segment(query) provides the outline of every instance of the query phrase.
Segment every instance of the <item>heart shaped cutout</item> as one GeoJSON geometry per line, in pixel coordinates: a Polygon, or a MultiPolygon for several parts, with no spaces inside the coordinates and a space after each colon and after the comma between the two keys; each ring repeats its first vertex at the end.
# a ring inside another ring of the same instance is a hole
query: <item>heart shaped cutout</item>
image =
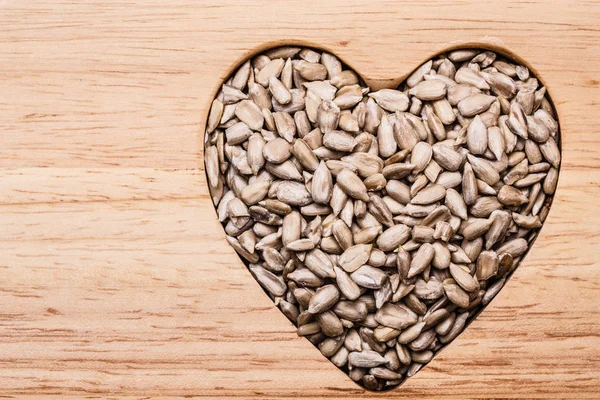
{"type": "Polygon", "coordinates": [[[398,386],[432,360],[437,353],[456,338],[502,288],[529,251],[548,213],[557,184],[560,163],[559,128],[554,108],[542,84],[525,65],[488,49],[460,48],[440,53],[417,68],[395,89],[370,90],[359,75],[332,54],[314,48],[287,46],[270,49],[249,59],[227,78],[212,102],[205,131],[205,165],[210,192],[228,240],[267,294],[303,335],[351,379],[369,390],[384,390],[398,386]]]}

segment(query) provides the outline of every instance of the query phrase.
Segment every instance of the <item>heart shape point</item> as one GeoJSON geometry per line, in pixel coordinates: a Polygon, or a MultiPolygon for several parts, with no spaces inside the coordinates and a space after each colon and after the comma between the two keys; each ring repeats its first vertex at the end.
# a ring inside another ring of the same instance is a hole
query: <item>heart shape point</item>
{"type": "Polygon", "coordinates": [[[398,386],[415,374],[469,325],[499,292],[527,254],[546,219],[556,188],[561,161],[559,127],[554,108],[543,86],[530,69],[497,48],[454,48],[429,58],[404,79],[391,81],[396,88],[369,87],[361,76],[328,51],[291,45],[266,49],[234,69],[212,101],[205,132],[205,165],[210,192],[228,241],[247,266],[252,275],[296,329],[354,381],[369,390],[387,390],[398,386]]]}

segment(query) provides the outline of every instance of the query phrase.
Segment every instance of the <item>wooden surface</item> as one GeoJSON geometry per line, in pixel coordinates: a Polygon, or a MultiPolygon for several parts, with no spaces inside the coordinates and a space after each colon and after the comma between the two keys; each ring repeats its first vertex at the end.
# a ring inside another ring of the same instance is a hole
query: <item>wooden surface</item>
{"type": "Polygon", "coordinates": [[[453,399],[480,398],[600,398],[600,143],[599,121],[600,9],[598,2],[543,1],[436,1],[432,2],[310,1],[34,1],[0,0],[0,393],[1,397],[56,399],[89,397],[138,398],[201,396],[208,398],[408,398],[453,399]],[[305,40],[330,48],[367,78],[381,84],[404,75],[430,55],[456,43],[483,42],[503,46],[532,64],[546,83],[558,108],[563,140],[563,164],[555,203],[533,251],[502,292],[470,328],[421,372],[396,391],[378,395],[361,390],[305,340],[297,337],[291,324],[277,311],[227,244],[209,200],[198,140],[214,90],[227,71],[255,47],[276,40],[305,40]]]}

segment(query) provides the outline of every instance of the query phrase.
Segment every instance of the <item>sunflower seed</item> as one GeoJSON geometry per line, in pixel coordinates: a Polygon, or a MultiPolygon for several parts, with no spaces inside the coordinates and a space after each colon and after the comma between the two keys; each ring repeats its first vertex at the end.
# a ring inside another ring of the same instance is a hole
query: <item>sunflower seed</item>
{"type": "Polygon", "coordinates": [[[446,194],[446,189],[440,185],[432,184],[419,192],[417,195],[412,198],[411,203],[419,205],[425,205],[434,203],[444,198],[446,194]]]}
{"type": "Polygon", "coordinates": [[[296,132],[296,128],[295,123],[293,117],[289,114],[285,112],[276,112],[272,114],[276,128],[277,132],[280,136],[286,140],[291,143],[293,139],[296,132]]]}
{"type": "Polygon", "coordinates": [[[463,237],[468,240],[472,240],[484,234],[490,227],[493,221],[489,219],[473,219],[463,231],[463,237]]]}
{"type": "Polygon", "coordinates": [[[325,133],[323,137],[323,145],[335,151],[348,152],[352,151],[355,145],[355,141],[353,136],[343,131],[335,130],[330,130],[325,133]]]}
{"type": "Polygon", "coordinates": [[[433,159],[444,169],[451,171],[457,171],[460,167],[463,161],[461,155],[452,149],[446,146],[434,145],[433,148],[433,159]]]}
{"type": "Polygon", "coordinates": [[[469,151],[474,154],[482,154],[486,151],[488,144],[488,138],[487,129],[485,125],[481,119],[479,115],[476,115],[472,122],[469,125],[467,129],[467,143],[469,151]]]}
{"type": "Polygon", "coordinates": [[[263,150],[263,155],[266,161],[276,164],[281,164],[289,158],[291,154],[290,150],[291,146],[287,141],[282,138],[278,138],[268,142],[264,145],[263,150]]]}
{"type": "Polygon", "coordinates": [[[433,246],[429,243],[425,243],[420,246],[416,254],[412,259],[409,272],[408,273],[408,278],[412,278],[427,268],[432,261],[435,254],[435,250],[433,246]]]}
{"type": "Polygon", "coordinates": [[[482,218],[487,217],[494,211],[502,208],[504,206],[493,196],[482,196],[477,199],[474,204],[471,205],[470,211],[473,216],[478,218],[482,218]]]}
{"type": "Polygon", "coordinates": [[[343,324],[337,316],[331,311],[325,311],[316,315],[315,319],[319,325],[321,330],[325,336],[332,337],[337,337],[343,334],[344,328],[343,324]]]}
{"type": "Polygon", "coordinates": [[[323,204],[328,204],[331,198],[333,190],[333,185],[331,172],[330,172],[325,163],[326,162],[321,161],[318,168],[315,170],[312,181],[312,196],[315,202],[323,204]]]}
{"type": "Polygon", "coordinates": [[[528,202],[528,198],[524,195],[522,191],[513,187],[509,185],[505,185],[499,190],[497,198],[499,202],[505,205],[510,206],[514,206],[518,207],[528,202]]]}
{"type": "Polygon", "coordinates": [[[450,188],[446,190],[445,204],[452,213],[457,216],[464,220],[466,220],[468,216],[467,211],[467,206],[463,198],[456,190],[450,188]]]}
{"type": "Polygon", "coordinates": [[[374,351],[363,351],[361,352],[351,352],[348,357],[348,361],[350,365],[361,368],[371,368],[386,363],[385,358],[378,353],[374,351]]]}
{"type": "Polygon", "coordinates": [[[343,169],[337,176],[337,182],[339,186],[345,193],[354,198],[367,202],[369,201],[369,197],[367,193],[367,190],[364,184],[356,174],[347,169],[343,169]]]}
{"type": "Polygon", "coordinates": [[[513,219],[518,226],[523,228],[530,229],[539,228],[542,226],[542,222],[538,216],[526,216],[517,213],[513,213],[513,219]]]}
{"type": "Polygon", "coordinates": [[[339,292],[336,286],[330,284],[322,287],[318,289],[310,299],[309,304],[308,311],[312,314],[322,313],[330,308],[338,301],[339,297],[339,292]]]}
{"type": "Polygon", "coordinates": [[[310,194],[306,189],[304,185],[298,182],[290,181],[284,181],[278,186],[277,191],[277,199],[292,206],[304,206],[309,204],[312,202],[312,198],[310,194]]]}
{"type": "Polygon", "coordinates": [[[477,279],[481,281],[483,280],[487,280],[495,276],[498,271],[499,262],[498,255],[493,251],[482,251],[477,259],[477,269],[476,271],[477,279]]]}
{"type": "Polygon", "coordinates": [[[382,271],[380,269],[374,268],[368,265],[363,265],[349,275],[359,286],[364,287],[370,289],[377,289],[381,288],[388,276],[382,271]]]}
{"type": "Polygon", "coordinates": [[[345,250],[339,258],[338,261],[339,266],[348,272],[353,272],[365,264],[366,264],[369,259],[371,251],[373,246],[369,244],[357,244],[345,250]]]}
{"type": "Polygon", "coordinates": [[[379,106],[385,110],[390,112],[401,111],[405,111],[408,109],[409,101],[408,97],[404,93],[397,90],[389,89],[383,89],[376,92],[369,93],[369,97],[373,98],[379,106]]]}
{"type": "Polygon", "coordinates": [[[471,69],[466,67],[461,67],[463,68],[458,69],[455,75],[454,80],[458,83],[464,84],[468,84],[476,87],[479,89],[485,90],[490,89],[490,87],[485,80],[480,74],[475,71],[471,69]]]}
{"type": "Polygon", "coordinates": [[[485,159],[476,157],[469,154],[467,157],[472,168],[476,176],[487,184],[492,185],[496,184],[500,179],[499,173],[496,171],[491,163],[485,159]]]}
{"type": "Polygon", "coordinates": [[[302,60],[294,60],[293,65],[294,69],[300,73],[301,77],[309,81],[319,81],[324,80],[327,76],[327,70],[325,66],[319,63],[315,62],[310,62],[302,60]]]}
{"type": "Polygon", "coordinates": [[[448,298],[452,303],[461,308],[466,308],[469,304],[469,294],[462,289],[456,284],[452,283],[444,283],[443,285],[445,293],[448,298]]]}
{"type": "Polygon", "coordinates": [[[274,77],[278,77],[282,71],[284,66],[285,62],[283,58],[275,58],[270,61],[265,65],[262,68],[259,72],[255,77],[256,82],[260,84],[265,87],[268,87],[269,80],[272,76],[274,77]]]}
{"type": "Polygon", "coordinates": [[[378,248],[384,251],[391,251],[395,249],[402,244],[409,238],[411,230],[406,226],[402,224],[398,224],[391,227],[385,230],[378,238],[376,243],[378,248]]]}
{"type": "Polygon", "coordinates": [[[421,100],[425,101],[429,101],[438,100],[442,98],[446,95],[446,86],[443,82],[436,80],[431,80],[429,81],[422,81],[412,87],[409,91],[409,95],[414,96],[421,100]]]}
{"type": "Polygon", "coordinates": [[[407,78],[406,82],[408,86],[412,88],[413,87],[417,85],[420,81],[422,81],[424,75],[430,72],[433,63],[431,59],[418,68],[407,78]]]}
{"type": "Polygon", "coordinates": [[[560,163],[560,151],[557,145],[555,140],[552,138],[548,138],[545,142],[540,144],[539,148],[544,157],[553,167],[558,168],[560,163]]]}
{"type": "Polygon", "coordinates": [[[436,338],[436,334],[434,330],[429,330],[423,332],[415,339],[409,344],[410,349],[416,352],[423,351],[427,349],[433,342],[436,338]]]}
{"type": "Polygon", "coordinates": [[[248,267],[253,275],[265,290],[275,296],[282,296],[288,288],[282,278],[263,268],[257,265],[252,264],[248,267]]]}
{"type": "Polygon", "coordinates": [[[396,329],[401,330],[414,324],[417,322],[417,315],[411,310],[404,306],[388,303],[379,309],[375,315],[376,321],[382,325],[396,329]]]}
{"type": "Polygon", "coordinates": [[[545,194],[550,195],[554,194],[554,193],[556,189],[558,178],[558,169],[554,168],[551,168],[548,172],[545,179],[544,180],[543,185],[543,189],[545,194]]]}

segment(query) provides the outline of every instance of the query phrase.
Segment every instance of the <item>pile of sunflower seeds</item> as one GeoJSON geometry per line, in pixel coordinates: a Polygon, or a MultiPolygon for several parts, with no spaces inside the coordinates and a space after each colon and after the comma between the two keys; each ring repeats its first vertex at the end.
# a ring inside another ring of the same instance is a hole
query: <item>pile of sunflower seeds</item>
{"type": "Polygon", "coordinates": [[[246,262],[250,271],[279,308],[297,327],[297,334],[308,339],[338,367],[367,389],[381,390],[399,385],[431,360],[438,351],[457,337],[471,320],[499,292],[530,247],[548,213],[557,182],[560,159],[558,122],[544,87],[526,68],[489,51],[462,49],[440,55],[417,68],[399,88],[371,92],[356,73],[346,67],[333,55],[308,48],[282,47],[267,51],[246,62],[227,80],[212,103],[206,128],[205,160],[210,193],[231,245],[246,262]]]}

